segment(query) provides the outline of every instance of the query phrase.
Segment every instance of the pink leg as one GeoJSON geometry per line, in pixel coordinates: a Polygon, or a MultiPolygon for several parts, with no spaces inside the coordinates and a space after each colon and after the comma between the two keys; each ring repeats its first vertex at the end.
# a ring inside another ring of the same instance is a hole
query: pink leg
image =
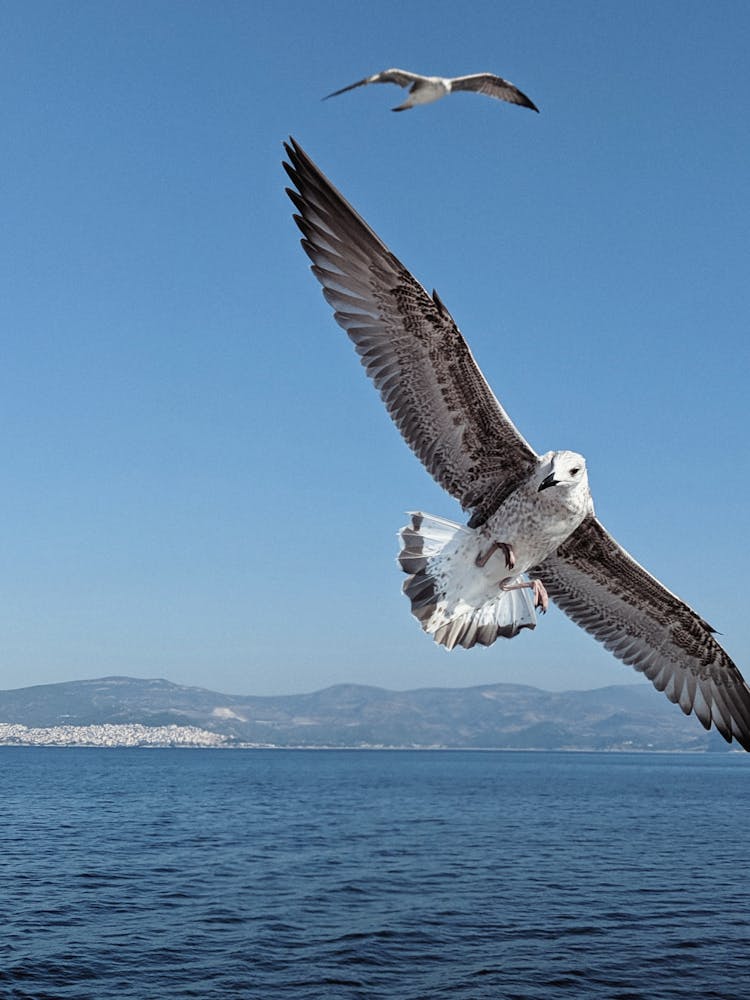
{"type": "Polygon", "coordinates": [[[480,568],[484,567],[490,558],[497,550],[502,549],[504,553],[506,568],[511,569],[515,566],[515,556],[512,547],[509,543],[494,541],[486,552],[478,554],[475,560],[475,565],[480,568]]]}
{"type": "Polygon", "coordinates": [[[549,605],[549,599],[546,589],[540,580],[536,580],[524,581],[513,584],[508,582],[508,578],[500,582],[500,588],[505,591],[516,589],[531,588],[534,595],[534,606],[539,607],[542,613],[546,613],[549,605]]]}

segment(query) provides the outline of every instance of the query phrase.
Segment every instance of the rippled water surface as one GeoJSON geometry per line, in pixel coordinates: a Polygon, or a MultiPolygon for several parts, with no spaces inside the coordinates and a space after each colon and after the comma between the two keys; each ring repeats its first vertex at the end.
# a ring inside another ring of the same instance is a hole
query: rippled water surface
{"type": "Polygon", "coordinates": [[[750,758],[737,754],[688,756],[439,752],[133,750],[2,748],[0,754],[2,809],[0,868],[0,998],[103,1000],[330,998],[381,1000],[548,1000],[596,997],[629,1000],[732,998],[750,995],[750,758]]]}

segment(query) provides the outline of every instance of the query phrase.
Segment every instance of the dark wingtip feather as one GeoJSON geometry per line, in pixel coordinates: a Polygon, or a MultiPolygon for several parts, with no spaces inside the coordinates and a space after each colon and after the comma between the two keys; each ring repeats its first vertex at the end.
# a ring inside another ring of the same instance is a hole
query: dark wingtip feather
{"type": "Polygon", "coordinates": [[[519,106],[524,107],[537,113],[539,113],[539,109],[530,98],[516,87],[513,87],[515,100],[511,99],[511,103],[515,103],[519,106]]]}
{"type": "Polygon", "coordinates": [[[453,319],[450,313],[438,294],[437,290],[433,289],[432,298],[440,313],[443,317],[453,323],[453,319]]]}
{"type": "Polygon", "coordinates": [[[371,78],[367,77],[361,80],[330,93],[321,99],[326,100],[334,96],[337,96],[368,83],[371,82],[371,78]]]}
{"type": "Polygon", "coordinates": [[[305,168],[308,158],[302,148],[292,135],[288,141],[283,142],[283,146],[290,163],[283,162],[283,165],[288,175],[292,178],[293,183],[298,172],[305,168]]]}

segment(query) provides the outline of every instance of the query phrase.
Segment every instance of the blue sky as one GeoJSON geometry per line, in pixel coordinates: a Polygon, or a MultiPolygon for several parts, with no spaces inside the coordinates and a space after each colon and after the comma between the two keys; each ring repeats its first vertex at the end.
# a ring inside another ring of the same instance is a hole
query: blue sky
{"type": "Polygon", "coordinates": [[[750,670],[750,623],[742,580],[748,551],[748,233],[750,6],[743,2],[412,2],[346,3],[6,2],[0,10],[2,264],[0,398],[3,471],[0,504],[0,687],[123,673],[252,694],[292,693],[347,681],[399,688],[517,682],[558,689],[630,682],[636,676],[555,611],[513,642],[447,654],[421,633],[400,590],[396,534],[410,508],[459,518],[458,506],[432,482],[397,434],[307,268],[285,195],[281,141],[292,133],[422,284],[439,290],[503,405],[537,451],[566,447],[585,453],[599,517],[632,554],[715,625],[739,666],[750,670]],[[470,94],[394,116],[397,87],[365,88],[322,103],[324,94],[394,64],[425,73],[498,72],[514,82],[540,106],[540,115],[470,94]]]}

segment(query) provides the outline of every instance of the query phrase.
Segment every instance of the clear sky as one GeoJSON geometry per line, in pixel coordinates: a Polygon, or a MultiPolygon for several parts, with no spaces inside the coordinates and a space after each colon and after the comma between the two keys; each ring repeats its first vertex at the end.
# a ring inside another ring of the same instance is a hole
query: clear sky
{"type": "Polygon", "coordinates": [[[484,649],[446,653],[421,632],[400,592],[396,533],[411,508],[460,519],[459,506],[433,483],[395,431],[309,271],[285,195],[281,141],[292,133],[422,284],[439,290],[504,407],[537,451],[566,447],[586,454],[598,515],[627,549],[711,622],[739,666],[750,672],[750,619],[743,587],[748,547],[749,215],[750,4],[742,0],[430,2],[181,2],[9,0],[0,7],[1,134],[0,425],[3,458],[0,497],[0,688],[122,673],[249,694],[293,693],[344,681],[400,688],[518,682],[554,689],[594,687],[638,678],[555,610],[534,631],[484,649]],[[403,95],[396,86],[366,87],[322,103],[322,95],[390,65],[444,76],[491,70],[511,79],[538,104],[540,115],[468,93],[396,116],[389,111],[403,95]]]}

